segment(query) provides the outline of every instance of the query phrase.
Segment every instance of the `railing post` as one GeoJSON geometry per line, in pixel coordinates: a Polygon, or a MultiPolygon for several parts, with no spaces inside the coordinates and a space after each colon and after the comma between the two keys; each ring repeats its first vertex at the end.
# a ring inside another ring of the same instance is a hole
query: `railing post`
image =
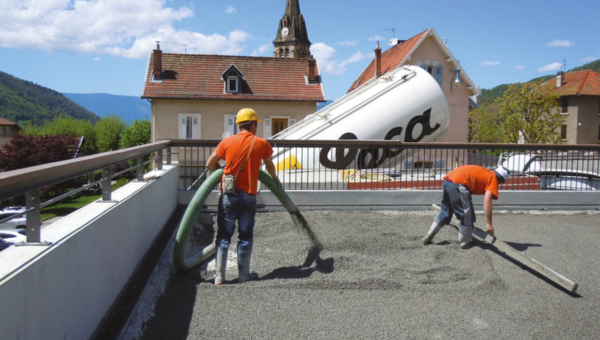
{"type": "Polygon", "coordinates": [[[158,170],[162,170],[163,166],[163,153],[162,149],[158,151],[157,162],[157,168],[158,170]]]}
{"type": "Polygon", "coordinates": [[[111,201],[111,195],[112,191],[111,184],[111,167],[107,167],[102,169],[102,179],[101,183],[102,191],[102,200],[105,201],[111,201]]]}
{"type": "Polygon", "coordinates": [[[168,147],[167,150],[167,165],[171,165],[172,163],[172,156],[171,158],[172,152],[170,147],[168,147]]]}
{"type": "Polygon", "coordinates": [[[136,176],[137,181],[143,181],[144,170],[143,161],[143,157],[141,156],[137,158],[136,176]]]}
{"type": "Polygon", "coordinates": [[[40,190],[38,189],[26,193],[26,235],[28,243],[39,243],[41,239],[41,224],[40,201],[40,190]]]}

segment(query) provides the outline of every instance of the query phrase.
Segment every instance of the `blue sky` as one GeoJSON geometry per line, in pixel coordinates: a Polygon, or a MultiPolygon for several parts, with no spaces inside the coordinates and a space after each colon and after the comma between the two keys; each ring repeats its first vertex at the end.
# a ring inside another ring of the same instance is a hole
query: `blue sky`
{"type": "MultiPolygon", "coordinates": [[[[74,93],[107,93],[120,95],[141,96],[149,55],[157,40],[161,41],[161,48],[164,52],[272,56],[273,44],[279,21],[284,13],[286,0],[243,1],[113,0],[75,1],[71,0],[0,0],[0,70],[15,76],[61,92],[74,93]]],[[[539,76],[557,73],[565,59],[567,70],[600,58],[600,41],[597,21],[600,10],[600,1],[563,0],[527,1],[442,1],[414,2],[378,0],[364,1],[318,0],[300,0],[301,11],[305,18],[312,54],[317,58],[323,78],[326,98],[332,100],[340,98],[369,63],[378,40],[385,52],[392,37],[407,39],[431,27],[448,43],[448,47],[477,86],[489,89],[500,84],[526,81],[539,76]]]]}

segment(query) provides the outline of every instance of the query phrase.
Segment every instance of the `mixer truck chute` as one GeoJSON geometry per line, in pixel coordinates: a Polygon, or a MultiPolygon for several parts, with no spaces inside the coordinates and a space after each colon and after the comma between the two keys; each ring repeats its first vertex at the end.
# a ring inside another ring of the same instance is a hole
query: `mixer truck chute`
{"type": "MultiPolygon", "coordinates": [[[[406,142],[432,141],[444,134],[449,124],[449,107],[444,93],[437,82],[427,71],[415,66],[403,66],[381,77],[373,79],[326,107],[276,135],[271,138],[277,140],[338,140],[342,139],[369,140],[397,140],[406,142]]],[[[376,168],[389,158],[397,155],[403,150],[385,150],[379,154],[379,150],[362,150],[339,148],[326,148],[304,152],[300,155],[295,154],[294,150],[286,148],[275,148],[273,158],[278,170],[289,169],[312,169],[321,167],[330,169],[363,168],[376,168]],[[313,164],[317,159],[319,164],[313,164]]]]}

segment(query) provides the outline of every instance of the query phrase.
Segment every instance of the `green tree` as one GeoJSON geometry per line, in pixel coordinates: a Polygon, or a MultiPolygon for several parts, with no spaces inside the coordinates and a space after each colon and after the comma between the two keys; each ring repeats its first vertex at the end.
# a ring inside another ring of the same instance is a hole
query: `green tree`
{"type": "Polygon", "coordinates": [[[150,143],[151,139],[151,123],[146,120],[135,120],[131,126],[125,129],[121,135],[121,148],[127,148],[131,147],[145,144],[150,143]]]}
{"type": "Polygon", "coordinates": [[[114,115],[110,115],[100,119],[95,125],[96,141],[97,150],[100,152],[105,152],[118,150],[120,145],[121,135],[127,127],[126,123],[122,119],[121,117],[114,115]]]}
{"type": "Polygon", "coordinates": [[[470,111],[468,117],[468,126],[469,124],[468,139],[470,142],[489,143],[498,143],[505,142],[499,132],[501,125],[499,111],[499,105],[495,103],[492,103],[487,105],[482,105],[480,108],[470,111]]]}
{"type": "Polygon", "coordinates": [[[90,155],[96,153],[96,136],[94,126],[90,121],[84,120],[79,120],[66,115],[62,115],[55,118],[47,124],[41,126],[28,124],[19,132],[24,135],[39,136],[44,136],[63,135],[77,137],[84,137],[83,143],[82,143],[79,155],[90,155]]]}
{"type": "Polygon", "coordinates": [[[557,108],[558,95],[554,93],[550,87],[542,86],[542,81],[526,83],[523,86],[511,85],[499,101],[500,109],[499,113],[502,118],[502,127],[509,142],[514,143],[522,141],[526,143],[558,143],[560,140],[560,129],[564,121],[557,108]]]}
{"type": "Polygon", "coordinates": [[[558,143],[560,139],[560,128],[563,122],[563,118],[557,109],[557,100],[559,96],[554,93],[550,87],[544,86],[539,82],[510,85],[502,97],[497,99],[493,104],[485,105],[469,114],[469,137],[472,142],[523,143],[558,143]]]}

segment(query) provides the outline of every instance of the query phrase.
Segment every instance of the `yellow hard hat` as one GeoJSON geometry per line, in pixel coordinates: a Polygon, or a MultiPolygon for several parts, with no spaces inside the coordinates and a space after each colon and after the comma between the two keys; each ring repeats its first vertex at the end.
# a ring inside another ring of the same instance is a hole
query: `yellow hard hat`
{"type": "Polygon", "coordinates": [[[257,116],[256,112],[252,109],[248,108],[243,108],[245,109],[242,109],[237,113],[236,124],[238,124],[242,122],[251,121],[261,122],[261,121],[257,116]]]}

